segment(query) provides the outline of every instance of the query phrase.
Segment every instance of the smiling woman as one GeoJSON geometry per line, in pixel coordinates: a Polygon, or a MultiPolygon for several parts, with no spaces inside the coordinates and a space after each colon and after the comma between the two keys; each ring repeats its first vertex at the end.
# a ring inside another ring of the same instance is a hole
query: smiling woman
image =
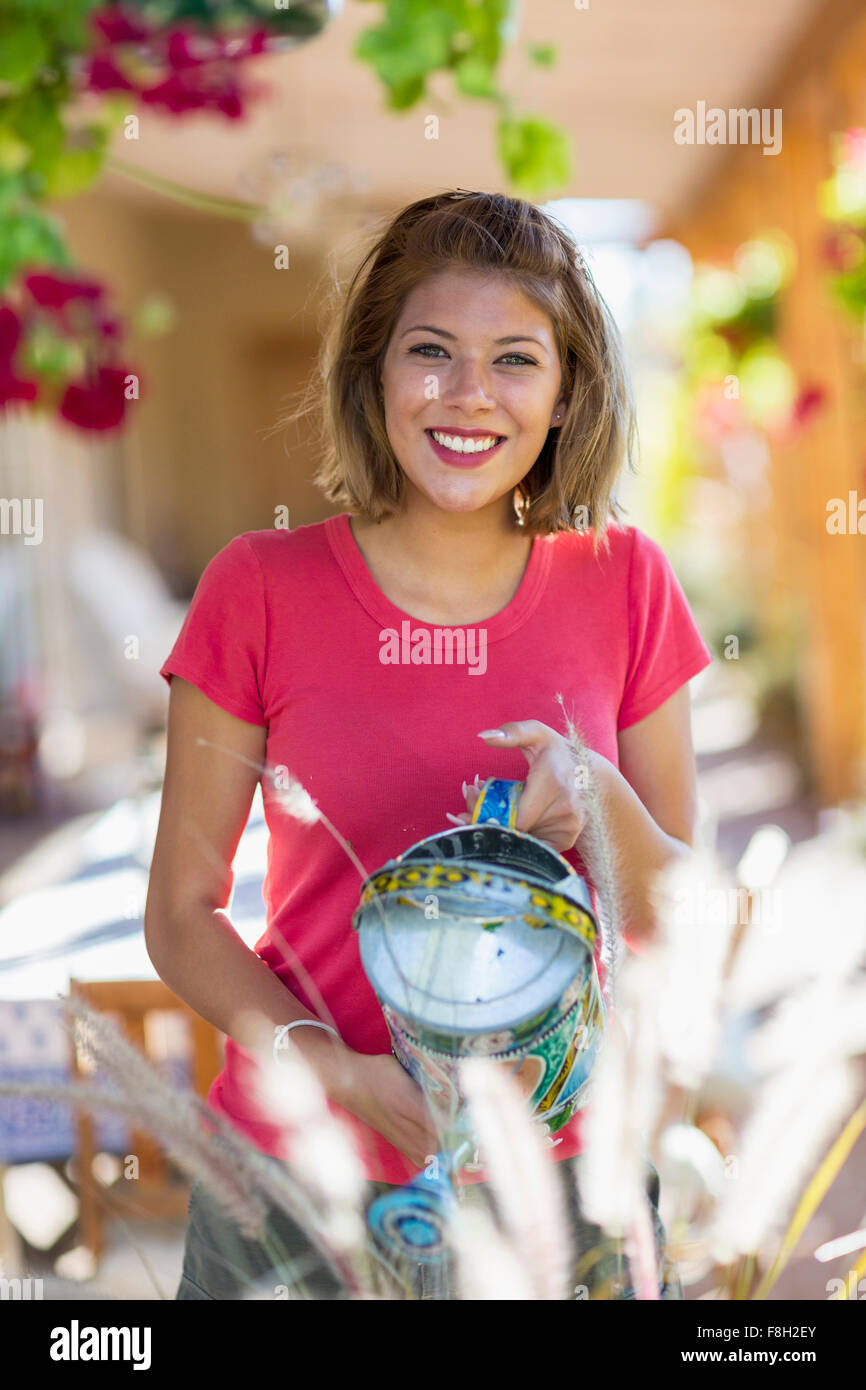
{"type": "MultiPolygon", "coordinates": [[[[172,684],[165,786],[146,914],[147,947],[163,980],[230,1038],[210,1102],[276,1161],[287,1153],[285,1128],[256,1088],[256,1057],[287,1024],[325,1022],[337,1030],[297,1026],[291,1034],[356,1137],[370,1184],[398,1184],[422,1170],[438,1143],[422,1091],[394,1058],[382,1010],[363,969],[350,922],[358,901],[359,879],[321,822],[334,822],[368,871],[456,820],[468,821],[478,796],[475,774],[522,782],[515,825],[560,851],[588,882],[596,908],[615,865],[626,939],[637,948],[654,927],[648,893],[658,869],[690,854],[696,812],[687,682],[711,660],[673,571],[657,544],[619,519],[612,489],[634,437],[631,397],[617,333],[569,235],[535,206],[497,194],[444,193],[404,208],[380,237],[353,279],[322,358],[328,445],[318,482],[347,509],[320,524],[237,535],[208,565],[162,675],[172,684]],[[260,769],[269,833],[266,934],[251,953],[227,919],[231,866],[260,769]],[[322,819],[304,825],[286,814],[278,777],[287,773],[314,797],[322,819]],[[483,653],[483,661],[436,660],[437,636],[428,623],[448,629],[447,651],[483,653]],[[190,824],[200,831],[201,861],[185,852],[190,824]],[[575,728],[587,745],[575,763],[575,728]],[[599,833],[601,804],[611,844],[599,833]],[[574,526],[577,507],[590,525],[574,526]]],[[[213,1220],[195,1197],[187,1246],[186,1296],[231,1297],[214,1248],[213,1220]]],[[[570,1225],[561,1238],[582,1254],[596,1237],[581,1220],[575,1185],[581,1140],[580,1111],[551,1138],[550,1156],[568,1178],[570,1225]]],[[[460,1174],[460,1184],[487,1183],[484,1168],[460,1174]]]]}
{"type": "MultiPolygon", "coordinates": [[[[509,513],[512,493],[525,534],[573,530],[576,507],[600,542],[608,520],[619,515],[611,490],[625,456],[630,462],[636,433],[630,387],[618,331],[569,232],[532,204],[500,195],[449,192],[414,203],[397,216],[357,268],[325,341],[320,361],[321,395],[325,410],[322,465],[316,477],[329,498],[377,522],[400,508],[408,472],[393,430],[437,431],[451,439],[487,432],[507,441],[489,456],[498,466],[497,478],[512,483],[504,514],[509,513]],[[406,420],[403,403],[411,397],[413,421],[406,420]]],[[[454,462],[453,456],[439,451],[441,462],[454,462]]]]}

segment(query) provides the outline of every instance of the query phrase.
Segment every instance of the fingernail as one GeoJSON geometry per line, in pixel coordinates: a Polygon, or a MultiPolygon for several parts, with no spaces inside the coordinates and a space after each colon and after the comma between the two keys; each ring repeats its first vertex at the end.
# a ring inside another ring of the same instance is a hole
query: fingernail
{"type": "Polygon", "coordinates": [[[499,739],[507,737],[505,731],[500,729],[492,729],[482,731],[476,736],[486,738],[499,738],[499,739]]]}

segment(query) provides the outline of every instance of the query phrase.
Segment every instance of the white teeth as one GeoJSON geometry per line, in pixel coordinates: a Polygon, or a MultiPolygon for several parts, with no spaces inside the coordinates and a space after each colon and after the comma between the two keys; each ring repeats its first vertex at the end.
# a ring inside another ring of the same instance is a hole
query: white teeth
{"type": "Polygon", "coordinates": [[[499,436],[475,437],[471,438],[460,436],[450,436],[431,430],[432,437],[441,445],[458,453],[476,453],[490,449],[499,442],[499,436]]]}

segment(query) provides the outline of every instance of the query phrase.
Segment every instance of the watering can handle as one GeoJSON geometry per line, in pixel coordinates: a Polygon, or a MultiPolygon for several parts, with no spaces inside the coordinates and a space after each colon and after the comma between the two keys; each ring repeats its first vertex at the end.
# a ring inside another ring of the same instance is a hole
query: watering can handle
{"type": "Polygon", "coordinates": [[[480,824],[492,821],[507,828],[514,829],[516,821],[518,800],[525,784],[521,781],[496,778],[488,778],[482,785],[480,794],[475,806],[471,823],[480,824]]]}

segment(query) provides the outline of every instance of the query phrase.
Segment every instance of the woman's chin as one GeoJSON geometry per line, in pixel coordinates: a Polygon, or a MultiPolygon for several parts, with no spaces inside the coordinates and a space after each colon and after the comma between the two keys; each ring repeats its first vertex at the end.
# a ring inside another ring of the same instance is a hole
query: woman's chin
{"type": "Polygon", "coordinates": [[[413,487],[432,505],[443,512],[456,515],[469,514],[507,503],[511,506],[511,499],[515,485],[509,485],[504,488],[493,490],[489,487],[467,486],[465,481],[453,486],[420,486],[416,482],[413,487]]]}

